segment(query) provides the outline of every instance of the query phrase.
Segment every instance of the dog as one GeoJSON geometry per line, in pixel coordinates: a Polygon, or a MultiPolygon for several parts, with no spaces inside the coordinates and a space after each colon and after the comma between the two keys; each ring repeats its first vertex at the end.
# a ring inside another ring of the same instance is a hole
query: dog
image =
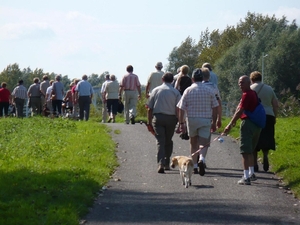
{"type": "Polygon", "coordinates": [[[186,188],[188,188],[188,186],[191,186],[191,179],[193,172],[193,162],[192,158],[184,156],[176,156],[172,158],[171,167],[174,168],[177,166],[179,167],[180,175],[181,176],[183,185],[185,185],[186,188]]]}

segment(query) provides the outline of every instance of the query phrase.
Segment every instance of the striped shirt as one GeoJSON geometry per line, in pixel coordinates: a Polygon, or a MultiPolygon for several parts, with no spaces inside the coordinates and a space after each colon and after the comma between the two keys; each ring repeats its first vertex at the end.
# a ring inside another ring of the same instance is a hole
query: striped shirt
{"type": "Polygon", "coordinates": [[[197,83],[194,83],[184,91],[183,95],[177,106],[179,108],[186,111],[187,117],[191,117],[210,118],[212,117],[212,108],[214,108],[218,106],[219,105],[217,99],[216,99],[214,91],[209,87],[200,82],[195,82],[197,83]]]}
{"type": "Polygon", "coordinates": [[[132,73],[130,73],[125,75],[124,75],[120,83],[120,87],[122,87],[125,89],[123,90],[127,90],[136,91],[137,89],[137,87],[141,86],[139,80],[138,76],[132,73]]]}
{"type": "Polygon", "coordinates": [[[26,87],[22,86],[24,85],[20,85],[16,87],[15,87],[12,93],[12,96],[16,97],[14,98],[26,99],[27,97],[27,91],[26,87]]]}

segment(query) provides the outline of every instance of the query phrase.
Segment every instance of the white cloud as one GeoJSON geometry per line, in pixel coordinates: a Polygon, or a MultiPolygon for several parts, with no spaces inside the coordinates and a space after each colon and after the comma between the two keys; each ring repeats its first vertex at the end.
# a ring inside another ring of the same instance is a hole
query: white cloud
{"type": "Polygon", "coordinates": [[[14,39],[12,40],[21,39],[37,39],[51,38],[55,35],[53,31],[46,23],[32,22],[22,22],[20,23],[8,23],[0,27],[0,36],[2,40],[7,40],[14,39]]]}
{"type": "Polygon", "coordinates": [[[289,22],[293,22],[291,21],[296,20],[296,23],[299,24],[300,20],[300,9],[298,8],[293,8],[281,7],[274,13],[277,17],[280,16],[286,16],[286,17],[289,22]]]}

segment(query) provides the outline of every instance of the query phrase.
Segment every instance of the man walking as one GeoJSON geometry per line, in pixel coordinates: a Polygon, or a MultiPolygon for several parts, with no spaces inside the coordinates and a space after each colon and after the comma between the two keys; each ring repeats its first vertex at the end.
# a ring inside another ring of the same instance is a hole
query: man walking
{"type": "Polygon", "coordinates": [[[165,170],[169,170],[170,160],[171,155],[173,151],[173,143],[172,138],[174,134],[175,127],[178,121],[177,116],[177,110],[176,106],[179,101],[181,96],[178,90],[174,89],[171,83],[173,82],[173,73],[165,73],[162,78],[163,84],[153,89],[149,98],[147,116],[148,120],[148,124],[154,128],[157,145],[158,154],[157,152],[158,173],[164,173],[165,170]]]}
{"type": "Polygon", "coordinates": [[[156,66],[155,67],[157,71],[151,73],[148,78],[147,82],[146,91],[146,98],[149,98],[150,94],[154,88],[162,84],[162,77],[164,73],[165,72],[161,71],[163,67],[163,66],[161,62],[157,62],[156,66]]]}
{"type": "Polygon", "coordinates": [[[129,124],[129,119],[131,122],[131,124],[135,124],[135,120],[136,112],[137,101],[140,100],[141,96],[141,84],[140,84],[138,76],[135,74],[133,74],[133,67],[132,65],[128,65],[126,69],[128,73],[124,75],[120,83],[119,96],[120,100],[121,98],[123,90],[124,92],[123,96],[124,100],[124,112],[125,120],[126,124],[129,124]],[[138,94],[137,96],[137,92],[138,90],[138,94]]]}
{"type": "Polygon", "coordinates": [[[44,75],[42,79],[43,79],[43,80],[40,85],[41,101],[41,106],[44,107],[47,102],[46,95],[47,88],[50,86],[49,77],[46,75],[44,75]]]}
{"type": "Polygon", "coordinates": [[[41,108],[42,110],[41,103],[41,94],[40,89],[39,78],[35,77],[33,81],[34,82],[28,89],[28,90],[27,94],[29,99],[31,110],[31,116],[38,115],[42,114],[41,113],[41,108]]]}
{"type": "MultiPolygon", "coordinates": [[[[198,154],[193,154],[198,150],[200,145],[204,146],[209,143],[210,132],[216,130],[217,109],[219,105],[214,92],[206,85],[202,83],[203,78],[203,74],[202,69],[198,69],[193,70],[192,78],[193,84],[185,90],[181,99],[177,106],[179,109],[179,118],[180,130],[184,131],[188,130],[188,133],[190,137],[190,148],[194,164],[194,173],[199,173],[202,177],[205,173],[204,163],[201,159],[198,163],[198,154]],[[186,111],[186,121],[186,125],[184,115],[186,111]],[[199,165],[199,171],[197,170],[199,165]]],[[[200,153],[201,156],[201,150],[200,153]]]]}
{"type": "Polygon", "coordinates": [[[245,75],[240,77],[238,83],[240,88],[242,92],[242,97],[230,122],[224,129],[223,134],[228,134],[232,127],[236,126],[236,121],[240,118],[242,121],[240,127],[240,152],[242,155],[242,161],[244,172],[242,179],[238,181],[238,184],[245,185],[251,185],[251,181],[255,181],[256,177],[254,173],[254,158],[253,153],[255,148],[258,141],[261,130],[258,126],[253,123],[244,112],[246,110],[253,112],[258,104],[258,98],[256,92],[250,89],[251,82],[248,76],[245,75]]]}
{"type": "Polygon", "coordinates": [[[211,67],[210,63],[206,63],[208,62],[205,63],[201,66],[204,68],[208,68],[210,72],[210,77],[209,81],[217,86],[218,86],[218,78],[216,74],[212,71],[212,67],[211,67]]]}
{"type": "Polygon", "coordinates": [[[19,80],[18,82],[18,86],[14,88],[13,92],[12,93],[12,100],[16,107],[16,116],[19,118],[23,118],[23,110],[25,102],[25,100],[27,96],[27,91],[26,87],[23,86],[23,80],[19,80]]]}
{"type": "MultiPolygon", "coordinates": [[[[211,89],[214,93],[219,105],[217,111],[217,116],[216,127],[217,129],[221,127],[222,125],[222,107],[219,90],[216,85],[209,81],[210,79],[210,73],[209,69],[205,68],[202,68],[203,75],[203,79],[202,83],[211,89]]],[[[208,149],[209,146],[210,148],[210,144],[207,144],[201,151],[200,158],[200,160],[202,160],[204,164],[205,169],[206,167],[206,157],[208,149]]],[[[211,134],[209,137],[208,143],[211,141],[211,134]]]]}
{"type": "Polygon", "coordinates": [[[100,93],[101,91],[102,103],[102,123],[106,123],[107,119],[107,104],[106,100],[105,93],[106,86],[108,82],[111,82],[110,77],[110,76],[108,73],[105,77],[105,80],[102,85],[101,89],[100,93]]]}
{"type": "Polygon", "coordinates": [[[78,99],[79,107],[79,119],[81,120],[85,119],[87,122],[89,118],[90,108],[90,104],[92,103],[93,91],[92,85],[87,81],[87,75],[83,75],[82,78],[83,79],[79,82],[78,83],[75,89],[76,93],[76,99],[78,99]]]}

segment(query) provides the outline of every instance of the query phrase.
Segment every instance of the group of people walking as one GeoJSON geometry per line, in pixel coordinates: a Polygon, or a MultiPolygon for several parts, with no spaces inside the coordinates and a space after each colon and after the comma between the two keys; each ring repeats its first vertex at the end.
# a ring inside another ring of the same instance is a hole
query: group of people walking
{"type": "Polygon", "coordinates": [[[28,91],[24,84],[23,80],[19,80],[17,86],[13,89],[12,94],[6,87],[7,83],[3,82],[1,85],[0,94],[0,116],[3,117],[3,110],[6,117],[8,113],[9,104],[15,106],[15,113],[16,117],[23,118],[24,114],[24,108],[27,98],[28,100],[28,107],[31,108],[31,114],[32,116],[44,114],[57,117],[62,116],[68,109],[70,112],[70,116],[77,117],[81,120],[88,120],[89,118],[90,105],[93,97],[93,89],[91,85],[87,80],[87,75],[82,75],[82,80],[76,79],[70,84],[70,88],[65,95],[64,86],[61,80],[61,76],[57,75],[54,80],[49,80],[48,76],[44,74],[42,83],[39,78],[33,78],[33,84],[29,86],[28,91]]]}
{"type": "Polygon", "coordinates": [[[127,73],[124,75],[119,84],[116,79],[115,75],[107,75],[105,81],[102,86],[101,91],[103,102],[102,122],[115,122],[115,117],[117,113],[119,104],[120,101],[124,101],[124,115],[126,124],[135,124],[135,118],[137,114],[137,103],[141,98],[141,85],[139,79],[139,77],[135,74],[133,72],[134,69],[132,65],[128,65],[126,68],[127,73]],[[109,118],[107,121],[107,114],[109,118]]]}
{"type": "MultiPolygon", "coordinates": [[[[147,110],[148,127],[149,131],[154,131],[157,144],[157,153],[158,173],[165,173],[166,170],[170,170],[170,158],[173,151],[173,143],[172,139],[174,131],[188,134],[190,143],[190,151],[194,164],[194,173],[203,176],[205,175],[207,150],[211,141],[211,133],[215,131],[222,126],[222,107],[220,95],[218,88],[218,80],[217,75],[213,72],[210,63],[203,63],[202,68],[198,68],[193,71],[191,78],[188,76],[189,68],[186,64],[180,67],[178,75],[173,76],[173,73],[163,73],[161,70],[162,66],[158,68],[156,66],[157,71],[150,74],[146,89],[147,104],[148,112],[147,110]],[[159,76],[161,76],[161,85],[157,81],[159,76]]],[[[276,119],[278,107],[278,101],[273,89],[269,86],[261,82],[262,76],[258,71],[254,71],[248,76],[244,75],[239,78],[238,84],[242,92],[242,96],[235,113],[230,122],[225,128],[221,135],[227,135],[238,119],[242,119],[240,130],[240,152],[242,156],[242,163],[244,171],[243,176],[238,182],[238,184],[248,185],[257,179],[255,173],[259,170],[257,162],[257,152],[262,149],[264,155],[263,162],[265,171],[269,171],[268,152],[270,149],[275,150],[274,127],[276,119]],[[253,112],[258,104],[260,99],[265,110],[265,116],[267,120],[266,125],[263,129],[251,121],[245,111],[253,112]]]]}
{"type": "MultiPolygon", "coordinates": [[[[175,76],[171,72],[162,72],[163,64],[159,62],[155,64],[156,71],[149,75],[146,86],[147,110],[148,130],[155,134],[157,145],[157,153],[158,173],[165,173],[166,170],[170,170],[170,160],[173,150],[173,143],[172,139],[175,132],[184,134],[188,137],[190,144],[190,151],[194,164],[194,173],[204,176],[206,167],[206,157],[212,133],[222,126],[222,108],[221,99],[218,87],[218,79],[209,63],[204,63],[201,68],[196,68],[189,77],[189,67],[185,65],[181,66],[175,76]]],[[[263,171],[269,171],[268,151],[275,150],[275,126],[278,108],[278,100],[272,88],[262,82],[261,72],[255,71],[248,76],[244,75],[239,78],[238,83],[242,93],[241,99],[230,122],[225,128],[222,135],[227,135],[236,124],[238,119],[242,120],[240,127],[240,150],[244,172],[238,184],[248,185],[257,179],[255,172],[259,171],[257,160],[257,152],[263,150],[263,171]],[[254,123],[246,112],[254,112],[260,100],[265,110],[266,124],[264,128],[260,127],[254,123]]],[[[87,80],[87,75],[83,75],[81,79],[74,79],[68,91],[64,94],[64,87],[61,81],[61,76],[56,76],[55,80],[51,80],[45,75],[42,82],[38,78],[34,78],[33,83],[27,90],[23,84],[23,80],[19,80],[18,84],[11,93],[7,88],[7,84],[3,82],[0,89],[0,117],[8,115],[8,108],[10,104],[14,104],[16,108],[16,117],[23,117],[24,100],[28,98],[33,115],[42,113],[42,105],[46,105],[51,114],[62,115],[62,111],[68,109],[73,116],[79,115],[79,120],[88,120],[94,91],[91,85],[87,80]]],[[[101,92],[103,103],[102,122],[114,122],[120,102],[124,100],[124,114],[125,124],[135,124],[137,102],[141,97],[141,86],[138,76],[133,73],[133,66],[129,64],[126,68],[127,73],[122,78],[119,84],[115,75],[106,75],[106,80],[102,85],[101,92]]]]}

